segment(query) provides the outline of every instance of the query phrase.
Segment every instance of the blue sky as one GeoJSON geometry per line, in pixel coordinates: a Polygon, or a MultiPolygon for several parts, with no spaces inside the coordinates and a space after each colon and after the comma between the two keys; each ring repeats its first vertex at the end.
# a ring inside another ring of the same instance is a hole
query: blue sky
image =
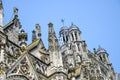
{"type": "Polygon", "coordinates": [[[120,0],[5,0],[3,1],[4,9],[4,25],[10,21],[13,17],[13,8],[16,7],[19,9],[19,18],[21,22],[22,26],[29,35],[28,43],[31,43],[31,32],[34,28],[35,30],[35,24],[38,23],[41,25],[42,31],[42,36],[43,42],[44,42],[47,49],[48,44],[48,23],[51,22],[54,24],[54,28],[58,38],[59,31],[61,26],[62,27],[63,26],[61,20],[62,19],[64,19],[65,20],[64,25],[69,26],[70,26],[72,22],[79,27],[82,32],[82,38],[84,41],[85,39],[88,46],[88,49],[92,51],[93,53],[93,48],[98,48],[98,45],[101,45],[101,47],[105,48],[109,54],[110,60],[114,67],[115,71],[120,73],[120,29],[120,0]]]}

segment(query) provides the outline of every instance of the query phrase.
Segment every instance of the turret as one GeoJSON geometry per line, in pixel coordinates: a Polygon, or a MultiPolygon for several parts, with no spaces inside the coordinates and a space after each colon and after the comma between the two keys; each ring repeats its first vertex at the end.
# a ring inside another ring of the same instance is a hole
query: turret
{"type": "Polygon", "coordinates": [[[59,33],[60,37],[60,44],[63,45],[69,42],[69,35],[68,34],[69,28],[65,26],[64,26],[62,27],[61,28],[59,33]]]}
{"type": "Polygon", "coordinates": [[[81,32],[77,26],[73,24],[69,27],[69,28],[65,26],[64,26],[61,28],[59,33],[60,37],[60,41],[62,44],[63,45],[67,43],[73,42],[76,41],[82,41],[81,36],[80,37],[81,32]]]}
{"type": "Polygon", "coordinates": [[[101,48],[100,45],[97,51],[98,56],[99,60],[107,64],[111,63],[110,62],[109,60],[107,51],[103,48],[101,48]]]}
{"type": "Polygon", "coordinates": [[[109,56],[108,58],[109,55],[105,49],[100,47],[100,45],[97,51],[97,53],[99,61],[100,61],[105,65],[106,65],[108,69],[109,69],[107,74],[109,79],[111,80],[115,80],[115,76],[114,78],[115,74],[115,73],[112,65],[109,60],[109,56]]]}
{"type": "Polygon", "coordinates": [[[26,44],[27,38],[27,33],[24,33],[26,32],[22,29],[19,34],[19,38],[20,44],[22,51],[24,51],[26,49],[27,43],[26,44]]]}
{"type": "Polygon", "coordinates": [[[69,29],[69,34],[71,42],[72,41],[82,41],[81,36],[80,37],[81,32],[77,26],[72,23],[72,24],[69,29]]]}

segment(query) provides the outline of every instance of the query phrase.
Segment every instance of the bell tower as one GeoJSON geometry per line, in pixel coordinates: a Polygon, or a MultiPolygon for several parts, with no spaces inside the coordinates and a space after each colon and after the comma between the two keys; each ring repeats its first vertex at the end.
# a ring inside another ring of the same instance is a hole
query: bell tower
{"type": "Polygon", "coordinates": [[[3,9],[2,0],[0,0],[0,27],[3,27],[3,9]]]}

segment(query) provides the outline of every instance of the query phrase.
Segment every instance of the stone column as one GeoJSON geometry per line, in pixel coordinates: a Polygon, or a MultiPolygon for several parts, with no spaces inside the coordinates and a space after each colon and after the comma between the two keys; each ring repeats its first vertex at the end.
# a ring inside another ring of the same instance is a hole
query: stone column
{"type": "Polygon", "coordinates": [[[74,40],[75,42],[76,40],[75,34],[76,33],[72,32],[74,40]]]}
{"type": "Polygon", "coordinates": [[[82,41],[81,34],[80,36],[79,32],[77,32],[77,36],[79,41],[82,41]]]}
{"type": "Polygon", "coordinates": [[[106,53],[105,56],[105,57],[108,64],[110,63],[109,59],[106,53]]]}
{"type": "Polygon", "coordinates": [[[72,41],[72,36],[73,35],[69,34],[70,38],[70,41],[72,41]]]}

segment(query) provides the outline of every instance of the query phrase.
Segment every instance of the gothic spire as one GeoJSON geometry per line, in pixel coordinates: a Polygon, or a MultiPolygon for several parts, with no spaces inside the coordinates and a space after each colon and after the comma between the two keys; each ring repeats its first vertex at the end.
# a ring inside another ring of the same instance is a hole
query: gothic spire
{"type": "Polygon", "coordinates": [[[48,24],[49,28],[49,34],[48,38],[49,44],[49,50],[58,50],[59,45],[58,44],[58,40],[55,33],[53,26],[53,24],[51,23],[48,24]]]}
{"type": "Polygon", "coordinates": [[[53,24],[51,22],[48,24],[49,28],[49,36],[51,34],[55,34],[55,32],[53,28],[53,24]]]}

